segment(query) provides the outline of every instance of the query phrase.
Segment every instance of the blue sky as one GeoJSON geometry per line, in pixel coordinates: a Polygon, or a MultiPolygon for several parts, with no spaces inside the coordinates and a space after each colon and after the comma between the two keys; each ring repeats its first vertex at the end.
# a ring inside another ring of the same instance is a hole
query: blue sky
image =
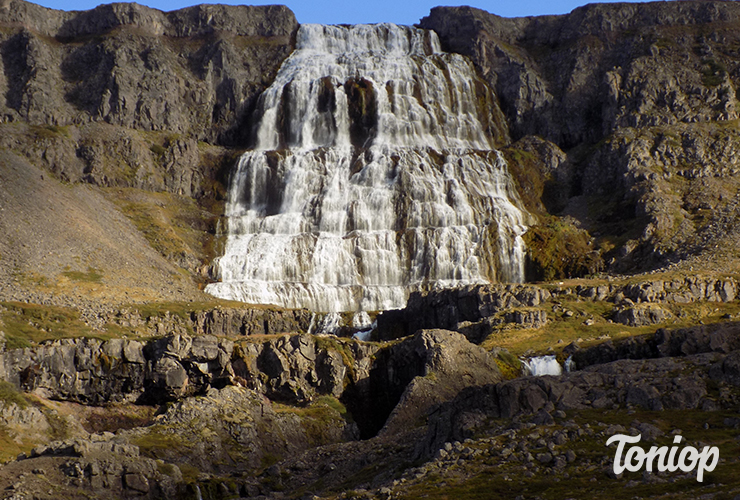
{"type": "MultiPolygon", "coordinates": [[[[215,3],[259,5],[281,3],[291,8],[300,23],[346,24],[389,22],[400,24],[414,24],[427,15],[432,7],[439,5],[470,5],[504,17],[515,17],[566,13],[588,2],[575,0],[472,0],[465,2],[438,0],[362,0],[358,2],[350,0],[324,0],[246,1],[200,2],[196,0],[141,0],[136,3],[167,11],[202,3],[215,3]]],[[[93,8],[103,2],[96,0],[36,0],[33,2],[50,8],[66,10],[84,10],[93,8]]]]}

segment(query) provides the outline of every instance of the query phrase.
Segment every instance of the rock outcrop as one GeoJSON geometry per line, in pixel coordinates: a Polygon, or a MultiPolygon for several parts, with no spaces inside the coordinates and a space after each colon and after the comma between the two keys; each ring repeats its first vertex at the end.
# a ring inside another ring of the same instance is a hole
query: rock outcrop
{"type": "Polygon", "coordinates": [[[497,328],[510,325],[526,328],[540,328],[548,322],[548,309],[551,313],[570,314],[560,306],[560,299],[596,301],[614,303],[608,319],[617,323],[633,326],[667,323],[674,319],[669,307],[700,302],[730,303],[736,301],[738,287],[736,279],[728,277],[724,278],[694,276],[667,280],[656,279],[630,284],[613,284],[564,286],[510,285],[477,285],[425,292],[412,292],[405,309],[385,311],[378,315],[378,338],[385,340],[406,336],[424,328],[441,328],[461,332],[472,342],[481,343],[497,328]]]}
{"type": "Polygon", "coordinates": [[[495,382],[502,378],[493,357],[483,349],[470,343],[461,334],[440,330],[422,331],[402,342],[382,347],[350,340],[303,334],[236,342],[207,335],[192,337],[180,333],[145,342],[135,340],[115,339],[103,342],[92,339],[74,339],[51,342],[36,348],[10,350],[0,353],[0,378],[27,392],[32,392],[47,398],[96,405],[118,402],[157,404],[205,394],[210,390],[232,386],[242,386],[273,401],[295,405],[308,405],[323,395],[342,400],[355,417],[362,436],[372,436],[385,426],[387,432],[398,432],[408,426],[414,426],[430,407],[453,397],[464,387],[495,382]]]}
{"type": "Polygon", "coordinates": [[[171,406],[149,426],[119,433],[118,440],[134,443],[169,463],[186,463],[202,471],[258,471],[265,467],[265,463],[296,454],[313,447],[358,439],[357,425],[334,407],[320,401],[306,407],[286,407],[274,404],[257,391],[241,387],[229,386],[219,390],[212,388],[200,397],[182,399],[171,406]]]}
{"type": "Polygon", "coordinates": [[[315,342],[312,336],[304,335],[287,336],[261,342],[234,342],[207,335],[192,337],[182,333],[147,342],[119,339],[104,341],[82,338],[51,342],[36,348],[10,350],[0,353],[0,378],[27,392],[36,392],[50,398],[97,405],[119,401],[159,403],[206,392],[207,388],[238,384],[244,385],[277,400],[294,403],[308,403],[317,395],[326,394],[341,396],[345,384],[354,378],[366,377],[369,369],[370,357],[376,348],[359,344],[327,340],[323,343],[315,342]]]}
{"type": "MultiPolygon", "coordinates": [[[[141,456],[137,446],[121,442],[116,442],[109,436],[92,436],[91,439],[78,439],[54,442],[34,448],[28,458],[36,462],[41,461],[45,464],[58,467],[69,486],[73,488],[85,488],[102,497],[112,495],[122,498],[173,498],[184,493],[183,477],[179,468],[171,465],[166,466],[160,461],[141,456]],[[43,457],[47,460],[37,460],[43,457]]],[[[31,484],[25,484],[15,494],[24,494],[23,490],[32,488],[31,484]]],[[[42,469],[40,475],[45,475],[46,471],[42,469]]]]}
{"type": "Polygon", "coordinates": [[[427,436],[416,451],[429,457],[446,442],[460,441],[473,435],[478,427],[491,418],[539,417],[542,424],[549,420],[543,415],[557,410],[635,408],[655,411],[666,410],[717,409],[735,404],[735,399],[728,392],[710,393],[709,386],[737,385],[737,351],[727,355],[713,352],[688,356],[659,359],[623,360],[597,365],[564,376],[526,377],[497,384],[463,390],[456,399],[440,406],[431,416],[427,436]]]}
{"type": "Polygon", "coordinates": [[[437,328],[462,331],[472,342],[481,342],[490,332],[490,328],[495,324],[511,322],[533,325],[546,320],[546,316],[538,313],[533,316],[512,311],[512,309],[538,306],[551,298],[551,292],[545,288],[529,285],[478,285],[427,292],[414,292],[410,295],[406,308],[382,312],[378,317],[378,337],[385,340],[412,334],[420,329],[437,328]],[[508,311],[510,316],[479,323],[504,311],[508,311]]]}
{"type": "Polygon", "coordinates": [[[466,387],[494,382],[503,379],[493,357],[483,349],[470,343],[461,334],[443,330],[422,330],[402,342],[377,351],[368,377],[350,389],[344,399],[353,411],[363,436],[370,437],[380,430],[387,435],[401,432],[422,424],[428,411],[432,406],[452,398],[461,390],[466,387]]]}
{"type": "Polygon", "coordinates": [[[653,335],[628,338],[618,342],[607,341],[596,346],[585,349],[572,348],[566,350],[572,357],[575,367],[580,368],[608,363],[617,360],[628,359],[632,360],[671,357],[678,357],[698,354],[711,353],[729,354],[740,349],[740,324],[734,321],[724,323],[671,330],[661,328],[653,335]]]}

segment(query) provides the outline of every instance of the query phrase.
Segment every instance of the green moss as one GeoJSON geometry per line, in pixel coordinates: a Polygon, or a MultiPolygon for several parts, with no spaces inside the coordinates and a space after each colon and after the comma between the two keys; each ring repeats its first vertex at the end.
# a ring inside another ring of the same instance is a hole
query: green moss
{"type": "Polygon", "coordinates": [[[513,179],[519,194],[526,209],[531,213],[542,216],[547,213],[546,205],[551,203],[547,203],[547,200],[543,201],[545,194],[545,185],[548,181],[548,177],[541,172],[541,162],[536,155],[528,151],[511,148],[507,148],[502,151],[507,162],[509,172],[513,179]]]}
{"type": "Polygon", "coordinates": [[[522,371],[521,362],[518,358],[506,350],[498,350],[496,353],[496,357],[495,361],[504,378],[508,380],[519,377],[522,371]]]}
{"type": "Polygon", "coordinates": [[[160,474],[168,476],[174,476],[176,473],[177,466],[169,463],[166,463],[158,459],[157,464],[157,469],[160,474]]]}
{"type": "Polygon", "coordinates": [[[262,469],[266,469],[284,459],[280,456],[273,453],[266,452],[262,455],[260,465],[262,469]]]}
{"type": "Polygon", "coordinates": [[[317,348],[329,351],[336,351],[341,355],[343,363],[347,369],[347,376],[352,379],[355,377],[354,357],[349,346],[346,341],[336,337],[320,336],[315,336],[314,339],[317,348]]]}
{"type": "Polygon", "coordinates": [[[185,441],[177,433],[170,433],[160,426],[153,426],[148,428],[146,433],[131,440],[133,444],[137,445],[144,456],[156,459],[163,459],[167,456],[173,453],[187,453],[192,444],[185,441]]]}
{"type": "Polygon", "coordinates": [[[178,464],[178,466],[183,476],[183,479],[186,484],[190,484],[196,482],[198,478],[202,471],[191,465],[186,463],[178,464]]]}
{"type": "Polygon", "coordinates": [[[46,419],[50,426],[50,436],[51,440],[62,440],[67,439],[70,435],[69,423],[59,415],[59,413],[51,409],[43,407],[42,410],[46,419]]]}
{"type": "Polygon", "coordinates": [[[550,217],[543,223],[530,227],[524,238],[527,245],[530,268],[529,271],[534,279],[548,281],[564,278],[580,277],[599,272],[604,266],[600,253],[592,245],[588,233],[560,219],[550,217]]]}
{"type": "Polygon", "coordinates": [[[522,372],[521,373],[521,369],[517,370],[515,368],[499,359],[496,359],[495,361],[501,373],[505,380],[511,380],[520,376],[522,372]]]}
{"type": "Polygon", "coordinates": [[[165,154],[166,150],[164,147],[158,144],[152,144],[149,149],[156,155],[159,157],[163,156],[165,154]]]}
{"type": "Polygon", "coordinates": [[[21,453],[29,454],[35,444],[23,440],[19,443],[15,438],[11,437],[9,430],[5,426],[0,424],[0,464],[6,463],[15,460],[17,456],[21,453]]]}
{"type": "Polygon", "coordinates": [[[45,125],[43,126],[31,126],[30,132],[38,138],[41,139],[46,139],[69,138],[71,137],[68,126],[45,125]]]}
{"type": "Polygon", "coordinates": [[[331,396],[322,396],[313,401],[308,407],[299,407],[277,404],[273,404],[276,413],[291,413],[297,415],[301,418],[301,425],[308,439],[312,446],[319,446],[333,442],[334,440],[332,436],[328,431],[347,422],[351,422],[352,418],[344,405],[337,399],[331,396]]]}

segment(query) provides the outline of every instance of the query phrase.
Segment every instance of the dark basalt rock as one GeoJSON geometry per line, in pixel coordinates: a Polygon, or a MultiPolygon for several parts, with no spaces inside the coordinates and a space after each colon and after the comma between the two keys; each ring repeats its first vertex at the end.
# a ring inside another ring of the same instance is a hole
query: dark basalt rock
{"type": "Polygon", "coordinates": [[[561,376],[526,377],[481,387],[472,387],[462,390],[455,399],[440,406],[430,413],[427,435],[417,446],[417,456],[431,457],[445,442],[460,441],[473,435],[478,427],[489,418],[509,418],[530,420],[537,425],[548,425],[551,420],[541,413],[552,407],[558,410],[620,408],[638,407],[647,410],[669,410],[710,409],[735,403],[731,401],[719,401],[708,392],[708,383],[723,383],[738,384],[737,351],[730,354],[711,353],[669,358],[634,360],[625,359],[592,366],[584,370],[561,376]]]}

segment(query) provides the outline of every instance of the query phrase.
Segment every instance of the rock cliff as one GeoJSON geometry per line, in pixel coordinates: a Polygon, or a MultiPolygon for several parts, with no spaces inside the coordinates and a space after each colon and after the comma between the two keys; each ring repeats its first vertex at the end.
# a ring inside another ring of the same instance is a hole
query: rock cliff
{"type": "MultiPolygon", "coordinates": [[[[734,245],[737,171],[734,156],[737,122],[738,57],[730,48],[737,38],[738,6],[731,2],[656,2],[644,4],[594,4],[581,7],[566,15],[507,19],[473,8],[435,8],[419,25],[439,32],[444,48],[469,55],[499,96],[514,140],[537,135],[567,152],[567,160],[553,162],[535,151],[540,163],[552,166],[542,170],[544,179],[534,183],[547,191],[530,204],[534,209],[541,200],[551,213],[574,217],[576,226],[591,232],[607,265],[615,269],[636,269],[657,266],[718,247],[734,245]]],[[[515,145],[520,154],[511,155],[512,162],[527,165],[519,183],[526,190],[534,187],[525,170],[534,168],[525,156],[533,154],[531,146],[515,145]]],[[[563,265],[565,276],[579,273],[563,265]]],[[[583,248],[577,251],[588,254],[594,248],[583,248]]],[[[585,266],[585,274],[593,271],[594,265],[585,266]]]]}
{"type": "Polygon", "coordinates": [[[0,22],[6,29],[1,42],[3,49],[3,93],[6,97],[1,109],[5,122],[22,121],[30,124],[62,126],[99,122],[145,131],[166,131],[198,140],[238,143],[247,137],[248,128],[244,121],[259,92],[265,88],[282,60],[289,53],[297,25],[294,15],[285,7],[199,6],[168,13],[133,4],[102,5],[90,11],[74,12],[53,11],[22,1],[3,2],[0,12],[0,22]]]}
{"type": "MultiPolygon", "coordinates": [[[[139,289],[164,298],[163,289],[172,287],[172,276],[179,273],[162,262],[140,246],[140,233],[159,254],[178,268],[185,268],[197,283],[207,277],[207,266],[218,253],[219,223],[230,170],[237,151],[251,144],[250,114],[261,91],[269,85],[283,59],[292,51],[297,24],[292,12],[281,6],[261,7],[199,6],[168,13],[133,4],[102,5],[90,11],[68,12],[50,10],[21,0],[3,2],[0,8],[0,94],[0,143],[5,153],[2,185],[3,229],[13,237],[0,250],[3,276],[41,276],[56,282],[64,269],[83,272],[92,267],[106,275],[109,289],[121,282],[114,301],[125,302],[124,293],[139,289]],[[112,210],[122,211],[137,227],[116,228],[123,244],[119,253],[141,256],[151,271],[133,272],[133,277],[151,275],[148,285],[120,272],[131,264],[111,255],[88,258],[92,241],[103,239],[108,228],[88,219],[112,210]],[[69,183],[140,190],[98,192],[116,207],[105,206],[103,200],[68,199],[69,183]],[[65,253],[54,253],[56,228],[66,236],[65,253]],[[53,213],[37,223],[29,223],[26,216],[35,212],[53,213]],[[45,199],[53,208],[60,199],[67,211],[60,213],[42,206],[45,199]],[[38,200],[26,198],[29,189],[47,192],[38,200]],[[24,248],[38,247],[38,251],[27,256],[24,248]],[[16,172],[28,178],[21,183],[16,172]]],[[[179,299],[196,296],[188,279],[179,284],[179,299]]],[[[3,288],[24,288],[21,282],[3,288]]]]}

